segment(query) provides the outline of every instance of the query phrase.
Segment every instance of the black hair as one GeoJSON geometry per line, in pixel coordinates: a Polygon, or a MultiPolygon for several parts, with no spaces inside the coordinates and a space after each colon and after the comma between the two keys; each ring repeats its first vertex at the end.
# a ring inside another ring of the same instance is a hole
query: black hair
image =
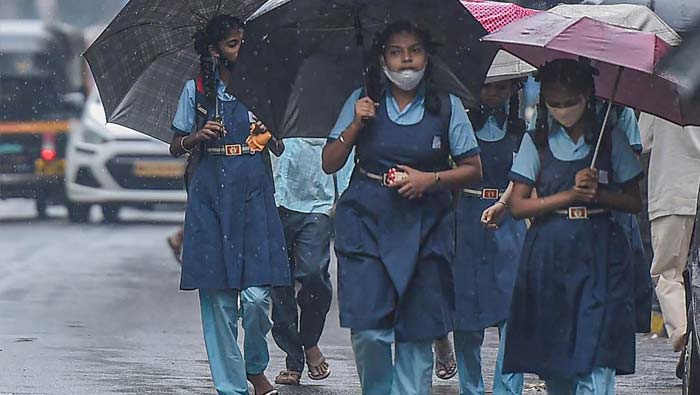
{"type": "Polygon", "coordinates": [[[215,100],[216,96],[216,82],[214,68],[214,61],[209,51],[209,46],[216,46],[220,41],[225,39],[233,31],[245,29],[244,23],[238,18],[228,15],[222,14],[214,17],[208,22],[206,26],[195,33],[193,37],[195,52],[200,56],[200,74],[202,78],[206,97],[210,100],[215,100]]]}
{"type": "MultiPolygon", "coordinates": [[[[509,110],[506,121],[506,131],[518,137],[522,137],[526,130],[526,122],[520,118],[520,93],[523,87],[522,81],[513,79],[511,82],[517,86],[517,88],[509,99],[509,110]]],[[[488,116],[483,105],[478,108],[469,111],[468,114],[471,123],[474,130],[479,130],[485,126],[488,116]]]]}
{"type": "MultiPolygon", "coordinates": [[[[435,54],[438,45],[433,41],[430,32],[416,24],[406,20],[402,20],[390,24],[380,33],[376,35],[368,56],[369,62],[367,76],[367,93],[373,100],[378,101],[382,91],[386,89],[386,79],[383,75],[380,58],[384,56],[384,51],[389,40],[394,34],[407,33],[415,34],[424,47],[429,56],[435,54]]],[[[441,102],[436,88],[433,82],[433,65],[429,59],[426,69],[425,74],[421,83],[425,86],[426,91],[425,96],[425,106],[427,111],[432,114],[439,114],[441,109],[441,102]]]]}
{"type": "MultiPolygon", "coordinates": [[[[538,113],[534,137],[534,143],[540,149],[548,146],[549,122],[549,116],[544,95],[544,91],[555,84],[563,86],[570,90],[589,94],[583,119],[586,124],[584,135],[587,144],[596,145],[603,119],[598,118],[596,106],[598,102],[595,93],[595,78],[599,73],[597,69],[592,66],[589,59],[581,57],[577,60],[569,59],[559,59],[545,63],[537,73],[536,80],[541,83],[540,98],[537,109],[538,113]]],[[[607,150],[611,149],[611,137],[612,123],[608,122],[601,146],[607,150]]]]}

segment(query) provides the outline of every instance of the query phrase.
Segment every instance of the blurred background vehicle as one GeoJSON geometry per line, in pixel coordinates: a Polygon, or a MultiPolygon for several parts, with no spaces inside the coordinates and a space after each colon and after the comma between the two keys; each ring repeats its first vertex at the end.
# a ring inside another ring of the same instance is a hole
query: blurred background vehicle
{"type": "Polygon", "coordinates": [[[106,124],[105,114],[99,96],[95,90],[88,99],[80,122],[76,123],[71,132],[66,155],[66,178],[67,204],[69,219],[74,222],[87,222],[92,204],[100,204],[105,222],[117,222],[120,208],[126,206],[144,209],[169,209],[182,210],[186,199],[183,182],[184,160],[172,158],[169,154],[167,144],[125,127],[114,124],[106,124]]]}
{"type": "Polygon", "coordinates": [[[49,25],[37,20],[5,20],[0,25],[0,198],[35,198],[37,211],[40,217],[45,215],[48,203],[61,203],[64,197],[63,188],[64,156],[70,122],[79,116],[83,105],[85,94],[81,56],[84,45],[82,35],[79,30],[60,25],[49,25]]]}

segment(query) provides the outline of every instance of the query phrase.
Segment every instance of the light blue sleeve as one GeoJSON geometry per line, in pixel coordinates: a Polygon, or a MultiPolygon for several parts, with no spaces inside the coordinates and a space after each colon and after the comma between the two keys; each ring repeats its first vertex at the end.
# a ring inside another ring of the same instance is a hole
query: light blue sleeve
{"type": "Polygon", "coordinates": [[[354,118],[355,114],[355,103],[359,100],[362,89],[358,88],[350,95],[344,104],[338,117],[335,125],[331,131],[328,137],[328,141],[336,140],[340,135],[352,122],[354,118]]]}
{"type": "Polygon", "coordinates": [[[513,161],[513,165],[509,177],[513,181],[523,183],[529,185],[534,185],[540,170],[540,159],[538,150],[530,135],[526,133],[523,137],[520,147],[513,161]]]}
{"type": "Polygon", "coordinates": [[[633,151],[624,132],[617,128],[613,129],[612,140],[612,155],[613,181],[619,184],[623,184],[633,180],[643,178],[643,169],[636,155],[633,151]]]}
{"type": "Polygon", "coordinates": [[[478,146],[473,128],[462,103],[460,99],[455,96],[450,94],[451,110],[451,116],[448,135],[451,154],[453,158],[456,162],[469,157],[477,155],[480,151],[478,146]]]}
{"type": "Polygon", "coordinates": [[[346,164],[336,173],[337,185],[339,196],[348,188],[352,174],[354,170],[355,164],[355,150],[353,149],[350,153],[347,160],[346,164]]]}
{"type": "Polygon", "coordinates": [[[624,108],[620,115],[615,128],[621,129],[627,137],[630,146],[635,153],[642,153],[642,148],[641,135],[637,120],[634,111],[628,107],[624,107],[624,108]]]}
{"type": "Polygon", "coordinates": [[[196,89],[194,80],[190,80],[186,82],[180,97],[175,115],[173,119],[172,126],[173,131],[177,134],[184,135],[190,134],[195,125],[196,112],[195,107],[196,89]]]}

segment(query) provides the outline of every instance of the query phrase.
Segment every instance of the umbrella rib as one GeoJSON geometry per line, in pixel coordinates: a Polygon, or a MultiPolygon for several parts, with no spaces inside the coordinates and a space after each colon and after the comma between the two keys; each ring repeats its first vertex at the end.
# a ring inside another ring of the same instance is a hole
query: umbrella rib
{"type": "Polygon", "coordinates": [[[206,24],[208,20],[208,18],[206,16],[199,11],[191,7],[191,4],[188,4],[188,9],[192,14],[194,16],[201,22],[199,23],[206,24]]]}
{"type": "Polygon", "coordinates": [[[160,23],[151,21],[147,22],[144,22],[136,24],[126,26],[116,31],[111,32],[107,35],[103,37],[98,38],[99,42],[103,42],[107,40],[132,28],[140,27],[145,26],[157,26],[162,28],[166,28],[166,26],[160,23]]]}
{"type": "MultiPolygon", "coordinates": [[[[174,48],[163,52],[154,57],[154,59],[149,65],[136,79],[137,81],[145,73],[148,68],[150,68],[157,59],[168,56],[181,50],[183,48],[174,48]]],[[[118,98],[117,103],[121,103],[115,107],[115,109],[119,107],[124,99],[133,88],[134,86],[133,84],[118,98]]],[[[113,118],[113,114],[109,114],[108,118],[110,123],[113,118]]]]}

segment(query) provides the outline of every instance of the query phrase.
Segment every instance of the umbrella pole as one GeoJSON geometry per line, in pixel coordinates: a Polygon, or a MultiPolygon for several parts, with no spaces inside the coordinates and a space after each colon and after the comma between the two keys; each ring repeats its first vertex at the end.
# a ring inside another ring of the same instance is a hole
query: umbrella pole
{"type": "Polygon", "coordinates": [[[615,81],[612,94],[610,99],[608,103],[607,109],[601,128],[597,142],[590,168],[594,170],[598,156],[604,133],[609,117],[611,111],[618,85],[621,75],[622,71],[622,67],[618,67],[618,72],[615,81]]]}
{"type": "Polygon", "coordinates": [[[601,128],[592,161],[590,166],[591,170],[595,168],[595,163],[596,163],[600,148],[602,142],[603,136],[609,117],[612,107],[613,103],[611,100],[608,104],[605,116],[601,128]]]}

